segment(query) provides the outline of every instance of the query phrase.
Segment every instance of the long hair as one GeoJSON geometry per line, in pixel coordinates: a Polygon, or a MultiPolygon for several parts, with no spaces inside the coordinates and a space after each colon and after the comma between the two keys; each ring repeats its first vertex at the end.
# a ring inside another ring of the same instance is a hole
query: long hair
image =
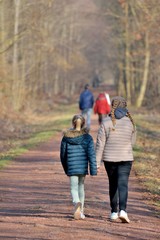
{"type": "Polygon", "coordinates": [[[85,117],[84,119],[83,115],[79,114],[77,114],[73,116],[72,120],[72,124],[74,128],[76,127],[76,123],[78,119],[81,119],[81,128],[83,128],[85,124],[85,117]]]}

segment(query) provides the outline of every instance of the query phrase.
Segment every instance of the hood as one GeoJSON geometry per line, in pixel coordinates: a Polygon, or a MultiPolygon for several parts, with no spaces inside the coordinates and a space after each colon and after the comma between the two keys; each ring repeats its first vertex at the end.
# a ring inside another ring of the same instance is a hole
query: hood
{"type": "Polygon", "coordinates": [[[67,142],[69,142],[71,144],[81,144],[84,140],[84,136],[89,133],[89,130],[86,128],[81,129],[80,131],[78,131],[74,129],[70,129],[65,132],[64,133],[64,137],[66,138],[67,142]]]}
{"type": "Polygon", "coordinates": [[[126,113],[129,111],[125,108],[121,108],[119,107],[117,108],[116,108],[114,112],[115,116],[116,119],[120,119],[124,117],[125,115],[126,117],[126,113]]]}
{"type": "Polygon", "coordinates": [[[104,93],[100,93],[97,99],[97,100],[101,100],[106,99],[106,97],[104,93]]]}

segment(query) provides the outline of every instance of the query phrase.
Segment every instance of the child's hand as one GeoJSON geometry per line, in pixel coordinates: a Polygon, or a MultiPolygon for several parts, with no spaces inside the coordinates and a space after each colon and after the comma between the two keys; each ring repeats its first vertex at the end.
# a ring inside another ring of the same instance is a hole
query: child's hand
{"type": "Polygon", "coordinates": [[[97,167],[97,173],[101,172],[100,171],[100,167],[97,167]]]}

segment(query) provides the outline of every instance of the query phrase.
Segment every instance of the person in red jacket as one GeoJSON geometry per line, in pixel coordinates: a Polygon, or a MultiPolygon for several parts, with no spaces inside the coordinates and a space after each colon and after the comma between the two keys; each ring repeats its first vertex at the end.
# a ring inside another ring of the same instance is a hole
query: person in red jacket
{"type": "Polygon", "coordinates": [[[94,109],[94,113],[97,114],[98,114],[98,120],[99,124],[101,124],[104,118],[108,116],[107,115],[110,113],[111,107],[109,106],[111,106],[109,94],[108,94],[104,92],[102,93],[100,93],[97,98],[95,102],[94,109]]]}

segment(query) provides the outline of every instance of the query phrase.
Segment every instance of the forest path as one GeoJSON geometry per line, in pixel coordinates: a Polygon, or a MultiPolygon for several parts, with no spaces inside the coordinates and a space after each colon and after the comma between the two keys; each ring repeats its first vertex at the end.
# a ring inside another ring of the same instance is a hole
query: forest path
{"type": "MultiPolygon", "coordinates": [[[[143,198],[143,191],[137,180],[133,170],[132,171],[129,183],[128,212],[131,224],[122,224],[119,220],[115,223],[111,223],[108,218],[110,212],[108,190],[108,182],[106,174],[103,166],[99,175],[95,177],[86,176],[85,185],[86,194],[85,209],[86,219],[77,221],[73,219],[73,208],[70,195],[68,178],[64,173],[59,158],[59,149],[61,138],[61,133],[49,141],[19,157],[15,160],[6,168],[0,171],[0,239],[5,240],[70,240],[74,239],[93,240],[117,240],[121,239],[134,240],[149,240],[160,239],[160,231],[158,228],[160,223],[159,218],[156,217],[152,208],[146,204],[143,198]]],[[[92,128],[91,133],[95,141],[98,127],[97,120],[97,116],[92,116],[92,128]]]]}

